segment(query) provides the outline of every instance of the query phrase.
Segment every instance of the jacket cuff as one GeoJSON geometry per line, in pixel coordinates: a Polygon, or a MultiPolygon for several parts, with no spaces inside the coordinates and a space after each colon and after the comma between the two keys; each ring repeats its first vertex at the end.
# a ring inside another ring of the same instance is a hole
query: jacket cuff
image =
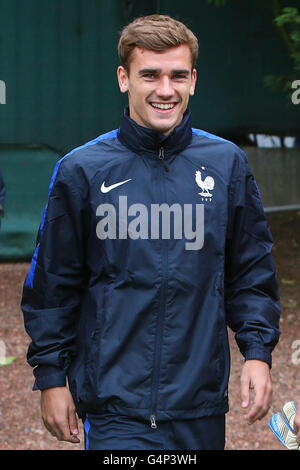
{"type": "Polygon", "coordinates": [[[57,367],[52,366],[40,365],[35,368],[33,372],[36,380],[35,381],[32,389],[33,391],[38,390],[43,390],[48,388],[61,387],[66,386],[66,371],[61,369],[57,367]]]}
{"type": "Polygon", "coordinates": [[[272,357],[270,352],[264,349],[261,349],[257,348],[255,349],[251,349],[246,352],[244,357],[245,361],[250,360],[259,360],[265,362],[269,365],[270,369],[272,368],[272,357]]]}

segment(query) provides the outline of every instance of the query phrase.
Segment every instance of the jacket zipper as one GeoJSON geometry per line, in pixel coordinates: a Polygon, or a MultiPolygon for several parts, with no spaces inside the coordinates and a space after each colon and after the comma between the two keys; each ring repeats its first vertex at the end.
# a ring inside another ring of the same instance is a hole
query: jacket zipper
{"type": "Polygon", "coordinates": [[[155,415],[151,415],[150,418],[151,424],[151,428],[152,428],[156,429],[157,427],[157,425],[155,419],[155,415]]]}
{"type": "MultiPolygon", "coordinates": [[[[153,373],[152,400],[151,414],[150,418],[151,426],[153,429],[157,428],[156,419],[155,412],[156,414],[158,392],[159,384],[160,368],[161,354],[163,331],[163,327],[165,312],[165,306],[167,283],[167,278],[168,256],[167,247],[162,241],[162,281],[160,297],[160,304],[157,328],[155,348],[154,370],[153,373]]],[[[158,158],[163,162],[165,170],[169,172],[169,168],[164,164],[164,148],[160,146],[158,158]]],[[[162,189],[161,194],[163,198],[163,202],[165,199],[165,188],[163,178],[163,173],[161,173],[161,187],[162,189]]]]}
{"type": "Polygon", "coordinates": [[[161,146],[159,149],[159,153],[158,155],[159,161],[160,159],[164,167],[165,171],[169,172],[169,168],[165,162],[164,157],[164,147],[161,146]]]}

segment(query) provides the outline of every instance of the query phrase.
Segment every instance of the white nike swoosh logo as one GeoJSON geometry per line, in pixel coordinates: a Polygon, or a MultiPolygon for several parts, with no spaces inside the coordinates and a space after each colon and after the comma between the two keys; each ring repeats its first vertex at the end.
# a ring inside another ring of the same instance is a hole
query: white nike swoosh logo
{"type": "Polygon", "coordinates": [[[119,186],[126,183],[132,179],[127,179],[127,180],[116,183],[109,186],[105,186],[105,182],[104,180],[101,186],[101,191],[102,193],[106,193],[119,186]]]}

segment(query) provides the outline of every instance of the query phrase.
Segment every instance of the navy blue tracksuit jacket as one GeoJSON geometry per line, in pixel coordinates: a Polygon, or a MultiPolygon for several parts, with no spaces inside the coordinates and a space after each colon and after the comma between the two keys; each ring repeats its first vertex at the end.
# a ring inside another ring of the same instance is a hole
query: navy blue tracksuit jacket
{"type": "Polygon", "coordinates": [[[179,126],[167,137],[153,130],[141,127],[130,118],[126,109],[121,126],[70,152],[57,163],[50,185],[48,202],[40,225],[36,248],[24,286],[22,304],[26,330],[32,339],[28,352],[28,362],[34,369],[35,381],[34,390],[65,385],[67,379],[79,414],[109,412],[153,421],[203,417],[228,412],[227,390],[230,366],[227,326],[236,332],[236,340],[244,359],[259,359],[271,365],[271,353],[279,338],[279,298],[275,269],[271,251],[273,242],[256,183],[249,167],[246,155],[236,145],[201,130],[192,128],[188,111],[179,126]]]}

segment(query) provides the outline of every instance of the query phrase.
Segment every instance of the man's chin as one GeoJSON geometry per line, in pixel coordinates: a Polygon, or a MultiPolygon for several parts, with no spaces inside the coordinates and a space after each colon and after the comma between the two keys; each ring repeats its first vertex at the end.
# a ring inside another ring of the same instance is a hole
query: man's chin
{"type": "Polygon", "coordinates": [[[150,127],[154,130],[165,135],[169,135],[178,124],[177,122],[168,123],[164,122],[161,122],[157,123],[151,123],[150,127]]]}

